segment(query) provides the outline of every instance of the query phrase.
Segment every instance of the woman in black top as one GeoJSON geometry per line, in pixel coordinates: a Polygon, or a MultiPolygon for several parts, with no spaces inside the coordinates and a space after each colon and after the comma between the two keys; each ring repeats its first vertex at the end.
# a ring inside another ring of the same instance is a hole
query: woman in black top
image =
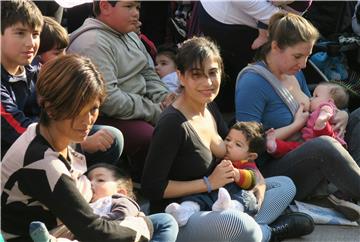
{"type": "MultiPolygon", "coordinates": [[[[222,158],[225,154],[225,148],[222,138],[227,134],[227,128],[213,101],[219,91],[223,66],[219,51],[214,43],[203,37],[195,37],[184,42],[178,52],[177,61],[178,73],[182,91],[174,103],[163,112],[156,127],[148,155],[145,164],[142,182],[143,194],[149,198],[151,212],[163,211],[166,205],[188,195],[213,191],[234,181],[234,168],[231,163],[226,165],[218,165],[217,158],[222,158]]],[[[214,212],[198,212],[191,216],[186,226],[180,228],[177,241],[268,241],[272,233],[271,228],[267,225],[275,220],[289,204],[295,194],[295,188],[291,180],[285,177],[275,177],[266,181],[268,188],[264,202],[264,208],[260,210],[255,220],[246,214],[239,211],[231,210],[220,213],[214,212]]],[[[256,193],[264,199],[265,189],[260,189],[256,193]]]]}

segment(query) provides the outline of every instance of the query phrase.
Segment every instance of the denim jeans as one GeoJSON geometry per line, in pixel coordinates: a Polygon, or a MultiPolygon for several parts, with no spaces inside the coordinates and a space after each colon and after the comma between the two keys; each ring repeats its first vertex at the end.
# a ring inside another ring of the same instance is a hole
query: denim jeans
{"type": "Polygon", "coordinates": [[[123,120],[101,116],[102,117],[98,117],[97,124],[108,125],[116,128],[121,131],[124,137],[124,154],[128,157],[130,165],[130,170],[132,179],[136,182],[140,182],[145,160],[153,133],[154,127],[146,121],[138,120],[123,120]]]}
{"type": "Polygon", "coordinates": [[[178,231],[178,225],[174,218],[170,215],[165,213],[156,213],[158,214],[149,215],[148,218],[152,221],[154,229],[153,237],[152,237],[151,241],[154,242],[175,242],[177,237],[178,231]]]}
{"type": "Polygon", "coordinates": [[[124,144],[124,139],[122,134],[120,130],[111,126],[103,125],[94,125],[89,134],[90,135],[94,134],[95,133],[101,129],[106,129],[111,132],[114,138],[114,141],[110,148],[103,152],[104,151],[99,151],[92,153],[90,153],[84,152],[85,156],[86,156],[87,162],[88,167],[94,164],[102,162],[107,163],[114,164],[118,163],[119,160],[123,150],[124,144]]]}

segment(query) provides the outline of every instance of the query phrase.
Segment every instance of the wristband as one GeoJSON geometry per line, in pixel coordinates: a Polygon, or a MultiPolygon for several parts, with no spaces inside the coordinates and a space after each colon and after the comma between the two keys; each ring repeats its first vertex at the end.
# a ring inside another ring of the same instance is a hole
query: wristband
{"type": "Polygon", "coordinates": [[[208,178],[207,176],[204,176],[203,179],[207,187],[208,194],[209,193],[213,192],[212,191],[212,188],[208,178]]]}

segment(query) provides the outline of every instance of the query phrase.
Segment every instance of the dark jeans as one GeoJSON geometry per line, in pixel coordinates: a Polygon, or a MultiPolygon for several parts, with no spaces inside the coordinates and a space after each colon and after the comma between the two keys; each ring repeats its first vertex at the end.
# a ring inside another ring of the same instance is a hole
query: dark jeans
{"type": "Polygon", "coordinates": [[[91,153],[84,152],[85,156],[86,156],[87,164],[88,167],[97,163],[105,163],[116,164],[118,163],[123,150],[124,144],[124,139],[122,133],[117,129],[113,127],[104,125],[94,125],[89,134],[90,135],[94,134],[95,133],[101,129],[106,129],[111,132],[114,138],[114,141],[110,148],[103,152],[104,151],[99,151],[89,154],[91,153]]]}
{"type": "MultiPolygon", "coordinates": [[[[302,200],[313,194],[319,184],[328,181],[332,183],[341,191],[355,199],[360,200],[360,168],[346,149],[341,144],[331,137],[323,136],[305,142],[303,145],[292,151],[280,159],[276,160],[268,160],[261,169],[265,177],[277,175],[284,175],[290,177],[295,183],[297,190],[295,199],[302,200]]],[[[359,142],[359,135],[356,141],[359,142]]],[[[360,148],[357,144],[357,149],[360,148]]],[[[353,144],[348,145],[353,146],[353,144]]]]}
{"type": "Polygon", "coordinates": [[[152,222],[154,230],[153,236],[151,240],[149,241],[154,242],[175,242],[177,237],[178,231],[178,226],[175,220],[171,215],[164,213],[156,213],[158,214],[153,214],[148,216],[148,217],[152,222]]]}
{"type": "Polygon", "coordinates": [[[124,137],[124,154],[129,158],[131,176],[134,181],[139,182],[141,179],[143,169],[147,153],[153,133],[154,127],[150,124],[144,121],[140,120],[123,120],[104,117],[98,117],[97,124],[109,125],[115,127],[121,131],[124,137]]]}
{"type": "Polygon", "coordinates": [[[360,167],[360,108],[355,109],[350,115],[349,120],[347,127],[347,131],[345,135],[345,139],[348,145],[348,150],[349,152],[360,167]]]}

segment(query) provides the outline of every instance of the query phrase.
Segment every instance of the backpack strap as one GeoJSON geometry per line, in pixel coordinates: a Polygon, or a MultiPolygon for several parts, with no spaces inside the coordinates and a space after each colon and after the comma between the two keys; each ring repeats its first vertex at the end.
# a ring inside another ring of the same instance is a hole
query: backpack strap
{"type": "Polygon", "coordinates": [[[246,67],[239,73],[237,77],[238,82],[240,77],[244,72],[249,71],[254,72],[260,75],[271,84],[271,85],[278,95],[288,107],[290,111],[293,115],[294,116],[297,111],[299,107],[299,106],[298,102],[294,99],[293,95],[284,87],[282,85],[278,79],[266,68],[260,65],[255,64],[250,64],[246,67]]]}

